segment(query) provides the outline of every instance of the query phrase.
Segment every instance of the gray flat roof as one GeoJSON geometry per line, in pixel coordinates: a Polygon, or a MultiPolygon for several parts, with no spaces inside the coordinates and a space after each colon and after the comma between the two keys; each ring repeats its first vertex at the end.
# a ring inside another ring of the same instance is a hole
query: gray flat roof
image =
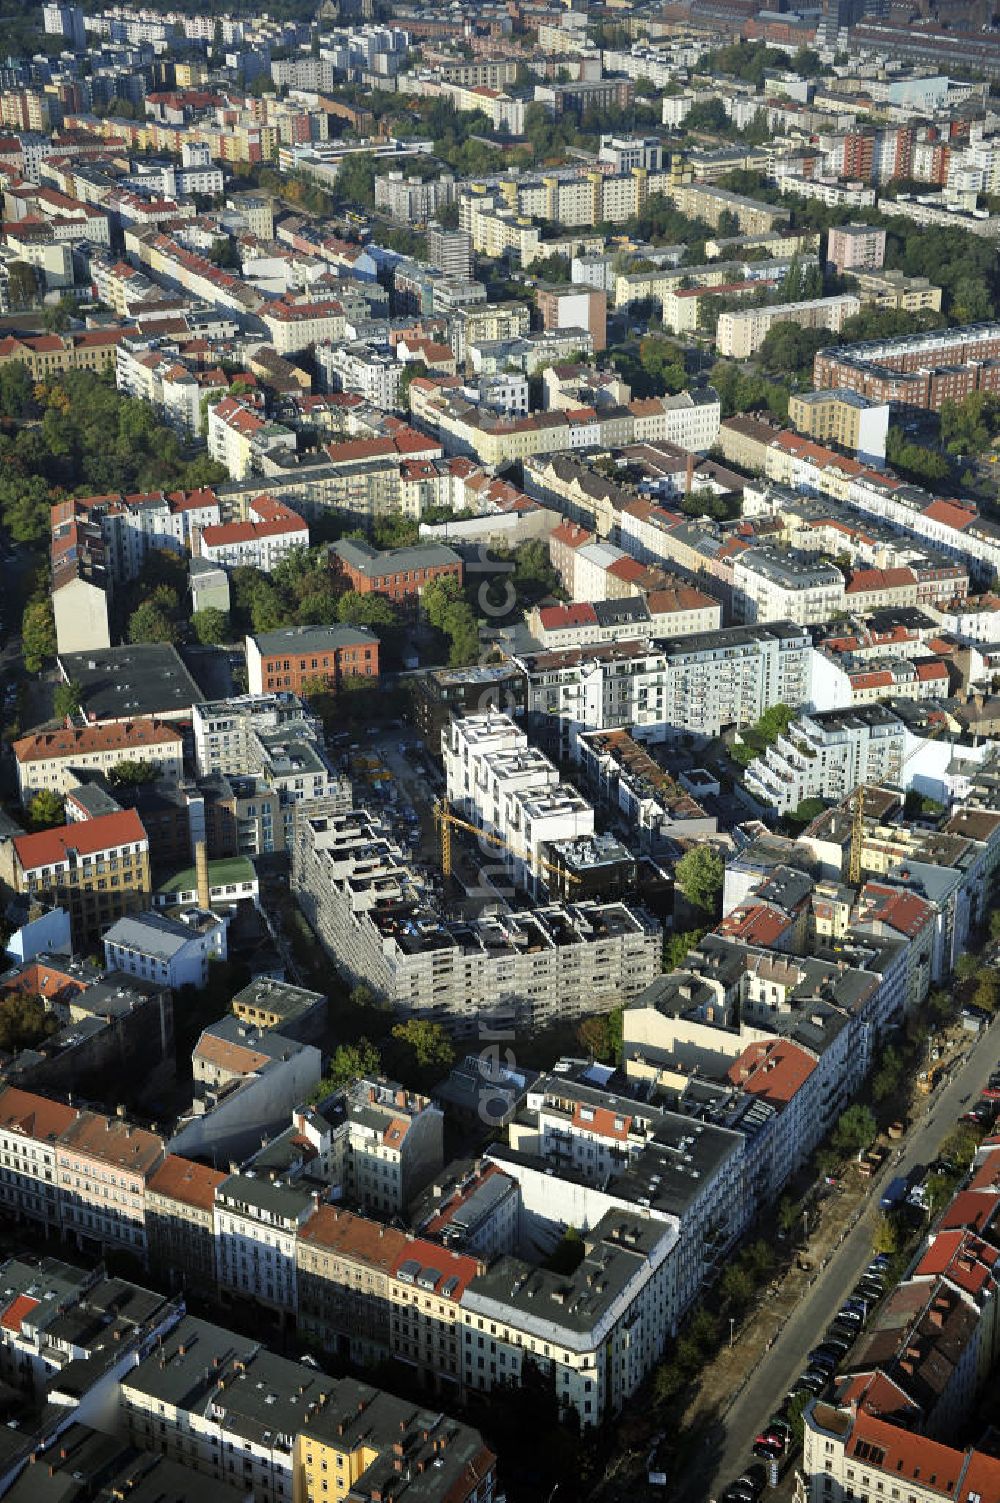
{"type": "Polygon", "coordinates": [[[378,636],[367,628],[339,624],[326,626],[296,626],[257,634],[251,638],[264,656],[287,652],[329,651],[353,645],[370,645],[378,642],[378,636]]]}
{"type": "Polygon", "coordinates": [[[168,644],[132,644],[123,646],[59,655],[59,664],[65,678],[80,685],[82,706],[87,717],[99,720],[158,715],[176,715],[205,699],[174,647],[168,644]]]}

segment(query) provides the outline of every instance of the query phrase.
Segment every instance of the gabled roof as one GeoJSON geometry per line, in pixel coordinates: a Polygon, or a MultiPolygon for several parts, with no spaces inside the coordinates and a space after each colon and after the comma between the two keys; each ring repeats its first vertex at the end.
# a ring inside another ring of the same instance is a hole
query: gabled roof
{"type": "Polygon", "coordinates": [[[136,811],[129,809],[56,828],[14,838],[13,845],[22,870],[28,871],[65,862],[70,851],[83,855],[129,844],[147,844],[146,832],[136,811]]]}

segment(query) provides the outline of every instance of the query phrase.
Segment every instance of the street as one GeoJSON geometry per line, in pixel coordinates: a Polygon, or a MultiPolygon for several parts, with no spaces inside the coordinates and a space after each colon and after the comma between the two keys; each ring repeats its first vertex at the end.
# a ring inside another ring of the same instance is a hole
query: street
{"type": "Polygon", "coordinates": [[[752,1462],[752,1441],[806,1366],[806,1354],[822,1336],[871,1258],[873,1228],[878,1212],[878,1193],[887,1180],[933,1161],[940,1141],[958,1121],[968,1098],[975,1100],[997,1063],[997,1041],[989,1029],[977,1040],[953,1078],[935,1092],[928,1112],[911,1131],[900,1154],[891,1156],[879,1177],[872,1182],[872,1194],[857,1224],[851,1229],[776,1340],[749,1377],[726,1414],[715,1421],[698,1454],[670,1493],[677,1503],[701,1503],[716,1496],[752,1462]]]}

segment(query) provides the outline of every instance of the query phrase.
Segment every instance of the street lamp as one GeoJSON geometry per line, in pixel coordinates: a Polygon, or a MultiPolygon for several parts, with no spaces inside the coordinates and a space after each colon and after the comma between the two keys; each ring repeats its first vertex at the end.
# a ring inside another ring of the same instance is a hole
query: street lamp
{"type": "Polygon", "coordinates": [[[729,1317],[730,1329],[730,1336],[729,1345],[731,1349],[734,1344],[735,1318],[734,1315],[729,1317]]]}

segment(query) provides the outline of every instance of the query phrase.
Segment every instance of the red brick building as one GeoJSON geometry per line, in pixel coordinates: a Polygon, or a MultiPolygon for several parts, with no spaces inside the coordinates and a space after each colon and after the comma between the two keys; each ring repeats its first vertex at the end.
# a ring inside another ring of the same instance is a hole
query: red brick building
{"type": "Polygon", "coordinates": [[[249,692],[258,694],[281,690],[302,693],[306,686],[320,679],[335,687],[344,677],[359,676],[379,679],[379,638],[367,628],[342,625],[318,625],[286,628],[246,637],[249,692]]]}
{"type": "Polygon", "coordinates": [[[330,547],[330,561],[353,590],[363,594],[378,593],[397,603],[415,605],[422,590],[432,580],[444,577],[454,577],[461,585],[463,578],[463,565],[459,554],[442,544],[428,543],[397,549],[380,551],[364,541],[341,540],[330,547]]]}

